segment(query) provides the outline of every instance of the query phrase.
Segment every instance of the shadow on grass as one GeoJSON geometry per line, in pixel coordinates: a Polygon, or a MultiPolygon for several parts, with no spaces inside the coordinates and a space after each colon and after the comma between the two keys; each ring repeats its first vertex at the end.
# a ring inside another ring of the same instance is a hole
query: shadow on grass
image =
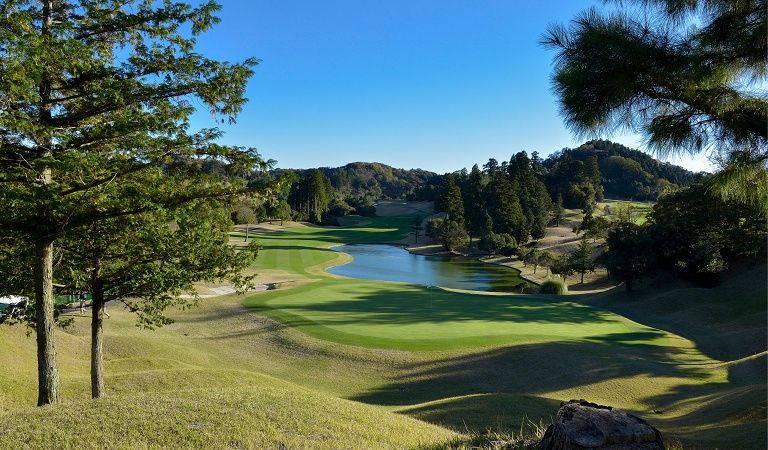
{"type": "Polygon", "coordinates": [[[452,429],[459,432],[471,434],[491,432],[518,432],[522,427],[524,434],[530,434],[531,425],[536,425],[541,421],[548,424],[556,414],[559,407],[559,401],[530,395],[523,395],[500,393],[488,393],[447,399],[442,401],[405,409],[400,412],[424,421],[452,429]]]}
{"type": "Polygon", "coordinates": [[[699,377],[706,374],[707,368],[679,365],[676,361],[676,349],[667,347],[657,347],[650,349],[643,343],[637,346],[631,344],[631,338],[646,340],[649,336],[630,333],[618,338],[623,344],[611,344],[573,341],[519,345],[507,347],[445,359],[422,365],[415,365],[404,375],[386,386],[355,396],[354,400],[382,405],[403,406],[474,394],[494,395],[501,394],[534,395],[592,384],[607,380],[641,375],[658,376],[678,376],[699,377]]]}
{"type": "MultiPolygon", "coordinates": [[[[402,324],[474,321],[487,322],[490,327],[496,322],[540,323],[544,324],[601,323],[616,317],[610,313],[591,307],[568,302],[555,302],[533,297],[511,296],[488,296],[453,293],[440,290],[411,287],[403,288],[396,286],[384,288],[377,284],[374,290],[362,283],[331,285],[335,280],[313,283],[311,292],[294,292],[286,291],[283,295],[314,297],[309,301],[283,302],[276,304],[275,309],[289,313],[292,317],[282,321],[291,326],[321,325],[334,326],[351,323],[360,325],[371,324],[402,324]]],[[[263,310],[272,309],[260,302],[248,306],[263,310]]],[[[265,296],[266,302],[271,299],[265,296]]]]}

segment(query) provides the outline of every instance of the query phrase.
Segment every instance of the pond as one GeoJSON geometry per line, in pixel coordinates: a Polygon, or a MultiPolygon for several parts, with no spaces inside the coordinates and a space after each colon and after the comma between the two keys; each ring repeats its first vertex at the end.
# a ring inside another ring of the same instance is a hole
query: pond
{"type": "Polygon", "coordinates": [[[427,286],[437,286],[469,290],[511,292],[521,292],[532,285],[521,278],[517,270],[502,266],[484,263],[470,257],[425,256],[412,254],[400,246],[376,244],[353,244],[334,247],[333,250],[349,254],[354,258],[351,262],[328,269],[331,273],[353,278],[405,282],[427,286]]]}

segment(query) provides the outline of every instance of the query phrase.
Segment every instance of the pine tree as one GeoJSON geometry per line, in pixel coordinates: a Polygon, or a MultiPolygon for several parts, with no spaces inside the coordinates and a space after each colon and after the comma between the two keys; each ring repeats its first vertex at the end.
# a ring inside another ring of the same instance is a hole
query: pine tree
{"type": "Polygon", "coordinates": [[[552,209],[553,219],[555,222],[556,226],[560,226],[560,222],[561,222],[564,216],[563,198],[562,194],[558,193],[556,202],[553,204],[552,209]]]}
{"type": "Polygon", "coordinates": [[[689,0],[632,0],[622,3],[619,13],[602,13],[592,8],[574,19],[571,26],[552,26],[541,42],[556,51],[553,81],[567,125],[577,133],[592,134],[626,128],[644,133],[649,147],[664,157],[672,153],[694,153],[707,152],[716,154],[723,170],[709,181],[709,187],[724,198],[747,202],[768,212],[768,129],[766,125],[766,71],[765,56],[768,51],[768,2],[764,0],[729,1],[689,0]]]}
{"type": "Polygon", "coordinates": [[[462,226],[464,223],[464,207],[460,188],[456,183],[453,174],[445,174],[444,184],[441,193],[441,204],[447,214],[447,220],[455,222],[462,226]]]}
{"type": "Polygon", "coordinates": [[[595,265],[593,259],[593,251],[591,243],[588,240],[586,236],[583,236],[577,248],[569,257],[569,263],[576,272],[581,274],[581,279],[580,283],[583,284],[585,272],[593,272],[595,269],[595,265]]]}
{"type": "Polygon", "coordinates": [[[517,196],[517,192],[505,173],[499,170],[495,172],[494,176],[489,183],[487,187],[487,195],[488,209],[493,222],[494,231],[498,233],[507,233],[514,237],[519,244],[526,241],[528,235],[525,218],[517,196]]]}
{"type": "Polygon", "coordinates": [[[172,322],[163,313],[168,307],[186,307],[195,302],[180,295],[186,292],[195,292],[193,283],[202,281],[211,282],[226,279],[241,289],[250,285],[250,277],[242,277],[242,272],[253,262],[259,246],[255,241],[242,250],[229,245],[229,233],[232,223],[223,205],[210,205],[206,202],[198,201],[179,209],[157,211],[97,222],[90,226],[63,234],[59,240],[63,255],[55,270],[56,280],[72,292],[87,291],[92,293],[91,348],[91,389],[93,398],[103,397],[105,393],[103,358],[103,318],[105,305],[111,301],[123,301],[128,309],[138,315],[138,325],[147,328],[155,328],[172,322]]]}
{"type": "Polygon", "coordinates": [[[523,213],[526,218],[526,224],[529,234],[535,239],[542,238],[546,232],[546,227],[550,217],[551,199],[544,183],[538,179],[534,171],[532,160],[528,158],[527,153],[523,150],[512,157],[508,166],[508,170],[511,182],[518,186],[518,195],[523,213]]]}
{"type": "Polygon", "coordinates": [[[469,174],[463,203],[465,207],[465,211],[467,226],[467,230],[471,236],[479,236],[483,234],[486,226],[486,217],[484,191],[484,177],[477,164],[474,164],[469,174]]]}
{"type": "Polygon", "coordinates": [[[602,201],[604,198],[603,188],[601,183],[602,179],[597,158],[595,155],[589,155],[585,161],[584,164],[585,177],[587,178],[594,188],[594,200],[598,202],[602,201]]]}
{"type": "Polygon", "coordinates": [[[635,282],[649,275],[655,270],[656,260],[654,252],[648,249],[653,249],[653,242],[648,229],[627,221],[622,221],[617,224],[608,232],[606,240],[607,248],[604,259],[611,278],[624,282],[626,291],[632,291],[635,282]]]}
{"type": "Polygon", "coordinates": [[[244,185],[201,172],[201,162],[216,158],[232,173],[244,173],[263,162],[255,150],[220,146],[212,142],[222,134],[216,128],[189,133],[189,118],[194,110],[190,98],[196,99],[218,119],[233,121],[245,102],[244,93],[256,59],[233,64],[211,60],[195,51],[195,37],[216,23],[217,3],[207,1],[196,8],[183,3],[103,0],[56,1],[17,0],[0,3],[0,103],[4,104],[0,122],[0,203],[6,207],[0,221],[0,231],[14,233],[23,244],[33,248],[34,286],[30,293],[34,299],[38,353],[38,405],[58,402],[59,386],[55,349],[53,298],[53,259],[57,242],[63,233],[102,221],[165,208],[172,208],[199,198],[222,197],[245,192],[244,185]],[[103,195],[108,186],[111,195],[103,195]]]}

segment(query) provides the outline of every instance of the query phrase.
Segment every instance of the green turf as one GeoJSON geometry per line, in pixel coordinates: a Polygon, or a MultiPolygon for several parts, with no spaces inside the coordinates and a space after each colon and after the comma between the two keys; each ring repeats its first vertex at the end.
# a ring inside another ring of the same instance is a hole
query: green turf
{"type": "Polygon", "coordinates": [[[309,283],[293,289],[275,291],[249,297],[244,304],[313,336],[346,344],[405,350],[440,350],[528,342],[540,342],[578,339],[589,340],[595,337],[610,335],[637,336],[633,341],[639,344],[664,345],[664,335],[607,311],[570,302],[526,296],[499,296],[456,293],[404,284],[359,280],[329,278],[309,283]]]}
{"type": "Polygon", "coordinates": [[[594,298],[575,296],[567,299],[459,294],[399,284],[346,279],[325,274],[322,267],[339,262],[338,255],[323,248],[338,242],[388,241],[400,236],[409,218],[379,218],[348,229],[301,227],[259,236],[265,247],[257,264],[260,272],[283,271],[298,282],[262,294],[204,299],[196,309],[169,312],[177,322],[154,331],[137,329],[132,314],[113,306],[105,323],[107,400],[89,402],[89,317],[75,317],[74,325],[56,334],[64,403],[54,408],[34,409],[36,390],[35,340],[20,327],[0,327],[0,448],[116,447],[121,448],[188,447],[287,448],[409,448],[422,443],[438,448],[458,436],[450,432],[517,431],[523,423],[549,421],[561,401],[577,397],[630,410],[648,419],[670,437],[677,437],[692,448],[765,448],[765,265],[750,269],[715,290],[675,284],[640,288],[638,293],[629,297],[619,290],[594,298]]]}
{"type": "Polygon", "coordinates": [[[607,201],[598,203],[597,208],[598,213],[610,220],[617,220],[620,214],[629,215],[632,221],[637,224],[641,225],[646,222],[648,213],[650,213],[654,204],[653,202],[642,202],[622,200],[605,200],[607,201]]]}
{"type": "MultiPolygon", "coordinates": [[[[402,416],[384,412],[377,408],[320,394],[266,377],[247,375],[253,387],[236,389],[228,388],[185,390],[172,396],[152,394],[116,396],[95,402],[77,402],[40,409],[29,408],[17,411],[0,422],[0,448],[169,448],[308,448],[327,449],[350,448],[412,448],[451,439],[457,435],[446,430],[402,416]]],[[[187,376],[198,375],[194,371],[187,376]]]]}
{"type": "Polygon", "coordinates": [[[319,269],[340,260],[339,254],[326,248],[335,244],[355,242],[379,242],[398,239],[403,236],[413,219],[409,216],[374,218],[364,226],[341,228],[296,227],[257,236],[263,246],[256,264],[257,269],[280,269],[311,278],[310,282],[294,288],[252,295],[245,301],[245,305],[311,335],[345,344],[405,350],[443,350],[527,342],[543,342],[576,339],[589,340],[595,336],[618,335],[642,336],[635,343],[664,346],[663,334],[604,310],[546,297],[511,295],[506,296],[459,293],[405,284],[330,276],[319,269]]]}
{"type": "MultiPolygon", "coordinates": [[[[333,277],[318,269],[341,262],[327,247],[337,243],[383,241],[399,237],[392,227],[402,226],[403,234],[409,221],[387,218],[387,232],[378,231],[376,220],[363,227],[343,229],[297,228],[258,237],[264,244],[265,258],[256,263],[259,269],[286,269],[309,278],[309,282],[294,288],[250,296],[243,302],[246,306],[316,338],[347,345],[414,351],[470,351],[470,355],[447,361],[352,398],[393,407],[416,417],[458,429],[469,424],[475,429],[501,423],[520,422],[525,417],[545,418],[558,399],[584,397],[644,413],[662,425],[675,426],[681,436],[698,445],[759,427],[761,422],[751,422],[765,406],[744,401],[745,391],[758,396],[766,389],[759,381],[761,372],[751,366],[741,381],[734,376],[738,371],[726,365],[731,355],[702,352],[698,343],[705,333],[691,336],[696,342],[663,330],[700,328],[700,318],[690,312],[705,313],[714,305],[722,305],[721,293],[709,293],[709,307],[687,302],[687,293],[677,302],[675,293],[667,289],[651,310],[626,302],[620,291],[589,306],[581,302],[541,296],[499,296],[451,292],[403,284],[333,277]],[[724,415],[714,421],[723,435],[713,432],[701,441],[691,437],[700,424],[694,399],[706,401],[716,392],[740,405],[752,419],[743,420],[724,415]],[[287,248],[302,255],[283,255],[280,262],[269,254],[287,248]],[[677,305],[681,315],[669,315],[663,310],[677,305]],[[506,402],[516,405],[518,409],[500,406],[506,402]]],[[[746,356],[760,351],[760,324],[752,321],[751,328],[743,333],[754,345],[738,344],[746,356]]],[[[765,286],[756,286],[738,308],[764,314],[766,305],[753,299],[765,294],[765,286]]],[[[736,311],[718,308],[720,320],[729,315],[737,318],[726,326],[732,335],[744,322],[736,311]]],[[[702,294],[694,289],[691,299],[702,294]]],[[[730,285],[723,290],[738,291],[730,285]]]]}

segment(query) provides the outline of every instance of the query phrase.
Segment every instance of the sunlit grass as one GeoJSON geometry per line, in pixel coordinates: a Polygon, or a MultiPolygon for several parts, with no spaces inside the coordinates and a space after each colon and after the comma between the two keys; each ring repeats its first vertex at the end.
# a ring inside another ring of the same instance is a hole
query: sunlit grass
{"type": "MultiPolygon", "coordinates": [[[[363,241],[366,231],[304,228],[260,236],[267,254],[291,240],[306,251],[293,262],[258,263],[257,271],[270,271],[301,280],[269,293],[204,299],[197,309],[170,313],[178,322],[155,331],[137,329],[131,314],[113,306],[105,325],[108,399],[89,402],[89,317],[77,317],[72,327],[57,334],[64,404],[53,408],[36,409],[36,365],[34,336],[27,337],[23,328],[0,327],[0,448],[39,447],[232,447],[249,448],[308,447],[317,448],[464,448],[496,439],[518,442],[520,423],[547,423],[556,413],[560,401],[581,398],[630,410],[658,425],[668,438],[677,437],[694,448],[765,448],[765,355],[749,356],[752,349],[763,346],[764,286],[751,282],[763,272],[745,272],[745,278],[712,290],[683,287],[629,297],[616,290],[597,299],[487,296],[450,293],[399,284],[331,277],[321,270],[338,255],[320,248],[349,237],[363,241]]],[[[381,242],[398,235],[397,231],[375,231],[381,242]]]]}

